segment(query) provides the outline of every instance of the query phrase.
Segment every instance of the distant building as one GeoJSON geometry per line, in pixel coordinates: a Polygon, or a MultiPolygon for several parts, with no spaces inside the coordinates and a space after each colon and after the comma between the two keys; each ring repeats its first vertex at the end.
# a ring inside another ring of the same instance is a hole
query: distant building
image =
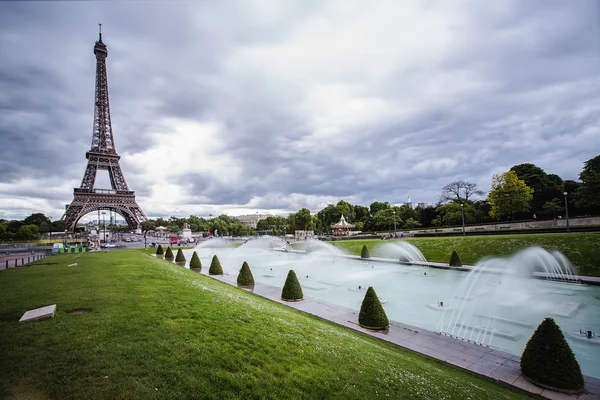
{"type": "Polygon", "coordinates": [[[429,207],[429,203],[421,202],[416,205],[419,207],[424,208],[429,207]]]}
{"type": "Polygon", "coordinates": [[[250,227],[255,228],[257,227],[257,223],[261,220],[263,220],[269,217],[270,217],[274,216],[270,214],[260,214],[256,213],[258,214],[251,214],[232,217],[235,219],[239,220],[243,224],[250,227]]]}

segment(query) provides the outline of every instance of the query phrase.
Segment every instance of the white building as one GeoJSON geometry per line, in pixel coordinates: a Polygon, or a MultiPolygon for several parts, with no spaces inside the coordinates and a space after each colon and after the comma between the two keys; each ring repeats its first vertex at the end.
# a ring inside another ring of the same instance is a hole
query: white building
{"type": "Polygon", "coordinates": [[[256,228],[259,221],[274,216],[270,214],[261,214],[255,213],[257,214],[252,214],[244,215],[233,217],[241,222],[245,225],[254,228],[256,228]]]}

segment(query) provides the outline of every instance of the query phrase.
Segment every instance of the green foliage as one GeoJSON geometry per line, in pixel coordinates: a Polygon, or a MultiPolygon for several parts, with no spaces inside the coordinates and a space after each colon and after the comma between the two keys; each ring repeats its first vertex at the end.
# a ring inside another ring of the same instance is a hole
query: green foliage
{"type": "Polygon", "coordinates": [[[388,209],[391,207],[390,206],[389,202],[380,202],[374,201],[376,202],[371,203],[369,207],[371,217],[372,216],[373,216],[382,210],[388,209]]]}
{"type": "Polygon", "coordinates": [[[363,245],[361,252],[361,258],[370,258],[370,254],[368,249],[366,245],[363,245]]]}
{"type": "Polygon", "coordinates": [[[211,264],[209,270],[209,274],[212,275],[223,275],[223,270],[217,255],[214,255],[212,259],[211,264]]]}
{"type": "Polygon", "coordinates": [[[389,326],[389,322],[386,314],[372,286],[369,286],[362,303],[359,315],[359,323],[361,326],[373,329],[387,329],[389,326]]]}
{"type": "Polygon", "coordinates": [[[181,248],[179,248],[176,255],[175,260],[177,262],[185,262],[186,260],[186,259],[181,248]]]}
{"type": "Polygon", "coordinates": [[[42,225],[43,224],[50,225],[51,223],[50,219],[47,217],[42,213],[34,213],[29,216],[25,218],[23,222],[27,225],[37,225],[38,227],[42,225]]]}
{"type": "Polygon", "coordinates": [[[293,270],[290,270],[287,277],[286,281],[282,290],[282,294],[281,296],[283,300],[299,300],[303,299],[303,292],[299,282],[295,273],[293,270]]]}
{"type": "Polygon", "coordinates": [[[544,210],[553,215],[553,219],[556,219],[556,212],[560,212],[564,209],[561,204],[561,200],[559,198],[555,198],[550,201],[546,202],[543,207],[544,210]]]}
{"type": "Polygon", "coordinates": [[[530,210],[530,202],[533,197],[534,190],[526,185],[524,181],[518,178],[517,174],[513,171],[509,171],[502,174],[497,174],[493,176],[492,188],[489,194],[489,202],[491,205],[490,215],[497,219],[513,218],[516,213],[530,210]]]}
{"type": "Polygon", "coordinates": [[[451,257],[450,256],[449,266],[457,267],[461,267],[462,265],[462,263],[456,251],[453,251],[451,257]]]}
{"type": "Polygon", "coordinates": [[[596,215],[600,215],[600,155],[585,162],[584,167],[579,177],[582,182],[581,186],[577,189],[577,198],[576,203],[580,208],[588,213],[596,215]]]}
{"type": "Polygon", "coordinates": [[[39,239],[39,228],[38,226],[33,224],[28,224],[30,225],[22,225],[18,230],[15,236],[16,239],[21,240],[34,240],[39,239]]]}
{"type": "Polygon", "coordinates": [[[202,267],[202,265],[198,255],[196,251],[194,251],[190,262],[190,268],[195,269],[201,269],[202,267]]]}
{"type": "Polygon", "coordinates": [[[470,203],[464,203],[461,211],[461,204],[457,202],[452,202],[439,207],[436,210],[443,225],[462,225],[462,214],[464,210],[465,224],[470,224],[475,222],[477,218],[477,212],[470,203]]]}
{"type": "Polygon", "coordinates": [[[169,246],[166,251],[165,254],[165,260],[173,260],[174,258],[172,250],[170,246],[169,246]]]}
{"type": "Polygon", "coordinates": [[[584,389],[584,382],[580,367],[573,353],[558,326],[552,318],[546,318],[538,327],[528,342],[521,358],[521,369],[524,375],[538,383],[566,390],[581,391],[584,389]]]}
{"type": "Polygon", "coordinates": [[[413,218],[410,218],[406,219],[404,224],[404,228],[408,229],[412,229],[420,227],[421,225],[423,225],[413,218]]]}
{"type": "Polygon", "coordinates": [[[156,250],[156,255],[163,255],[164,253],[164,251],[161,245],[159,244],[156,250]]]}
{"type": "Polygon", "coordinates": [[[249,266],[246,261],[244,261],[240,270],[237,280],[238,285],[244,286],[248,286],[253,285],[255,284],[253,276],[249,266]]]}

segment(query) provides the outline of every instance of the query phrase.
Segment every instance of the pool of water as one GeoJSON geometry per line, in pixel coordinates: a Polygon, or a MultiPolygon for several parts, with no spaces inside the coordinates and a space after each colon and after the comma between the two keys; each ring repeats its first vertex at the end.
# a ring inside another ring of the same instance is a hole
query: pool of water
{"type": "MultiPolygon", "coordinates": [[[[200,247],[196,248],[203,265],[202,273],[207,273],[213,254],[218,255],[225,273],[236,276],[244,261],[249,262],[255,281],[282,288],[289,270],[294,269],[302,286],[304,295],[358,310],[368,286],[373,286],[382,301],[384,309],[390,319],[432,331],[443,332],[497,348],[510,353],[520,355],[535,329],[545,317],[553,317],[564,333],[581,366],[584,374],[600,378],[600,342],[596,339],[588,340],[579,330],[590,330],[596,333],[600,332],[600,287],[527,278],[523,276],[482,273],[475,280],[465,272],[399,264],[345,259],[321,252],[306,254],[289,253],[242,246],[238,248],[218,248],[200,247]]],[[[188,263],[194,250],[183,250],[188,263]]]]}

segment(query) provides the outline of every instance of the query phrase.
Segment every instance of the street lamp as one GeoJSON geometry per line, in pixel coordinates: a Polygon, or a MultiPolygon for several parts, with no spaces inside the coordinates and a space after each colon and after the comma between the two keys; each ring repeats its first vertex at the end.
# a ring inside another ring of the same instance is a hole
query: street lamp
{"type": "Polygon", "coordinates": [[[106,233],[105,216],[105,212],[100,213],[102,214],[103,228],[103,242],[106,243],[106,233]]]}
{"type": "Polygon", "coordinates": [[[52,216],[48,217],[50,221],[49,232],[49,239],[51,243],[52,239],[52,217],[50,217],[52,216]]]}
{"type": "Polygon", "coordinates": [[[396,231],[397,233],[396,226],[396,212],[397,211],[393,210],[394,222],[394,238],[398,237],[397,236],[396,231]]]}
{"type": "Polygon", "coordinates": [[[460,205],[461,209],[462,223],[462,231],[464,237],[465,235],[465,226],[464,209],[464,205],[462,202],[460,205]]]}
{"type": "Polygon", "coordinates": [[[564,195],[565,207],[566,226],[566,232],[569,233],[570,231],[569,223],[568,204],[567,198],[568,192],[565,191],[563,194],[564,195]]]}

